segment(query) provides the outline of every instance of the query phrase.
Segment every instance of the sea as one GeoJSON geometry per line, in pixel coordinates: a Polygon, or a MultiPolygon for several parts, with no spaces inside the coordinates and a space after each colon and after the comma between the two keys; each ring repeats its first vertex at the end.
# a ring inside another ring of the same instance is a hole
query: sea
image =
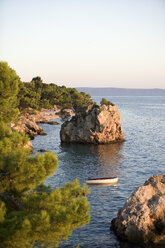
{"type": "Polygon", "coordinates": [[[41,149],[49,150],[55,153],[58,158],[58,167],[54,174],[47,179],[44,184],[51,185],[53,189],[60,187],[66,182],[70,182],[76,178],[78,178],[82,186],[88,177],[97,177],[118,176],[119,180],[116,185],[102,186],[89,186],[91,192],[88,196],[88,200],[90,204],[90,209],[91,219],[90,223],[81,228],[75,230],[65,243],[60,244],[60,248],[72,248],[78,245],[82,248],[133,248],[131,247],[140,248],[140,246],[118,241],[116,236],[110,228],[111,220],[116,217],[118,210],[123,207],[126,200],[137,187],[143,184],[152,175],[165,173],[165,96],[97,96],[92,98],[98,103],[104,97],[116,104],[121,114],[122,120],[121,126],[125,136],[125,142],[119,144],[97,145],[73,144],[68,144],[62,145],[60,141],[60,127],[64,120],[58,119],[59,125],[56,126],[44,124],[41,125],[48,136],[38,136],[32,141],[34,150],[34,153],[41,149]]]}

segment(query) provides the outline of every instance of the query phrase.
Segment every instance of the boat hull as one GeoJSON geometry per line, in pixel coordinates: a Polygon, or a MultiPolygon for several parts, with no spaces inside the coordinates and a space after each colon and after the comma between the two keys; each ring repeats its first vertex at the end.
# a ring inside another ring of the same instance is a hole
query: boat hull
{"type": "Polygon", "coordinates": [[[112,178],[101,178],[87,179],[86,182],[88,184],[114,184],[118,182],[118,177],[112,177],[114,178],[110,177],[112,178]]]}

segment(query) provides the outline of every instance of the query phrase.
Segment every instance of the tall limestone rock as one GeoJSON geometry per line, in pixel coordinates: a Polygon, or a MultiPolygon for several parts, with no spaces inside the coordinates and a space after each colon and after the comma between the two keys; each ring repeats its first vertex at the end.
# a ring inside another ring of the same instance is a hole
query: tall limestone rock
{"type": "Polygon", "coordinates": [[[74,116],[70,121],[66,121],[61,127],[60,135],[61,141],[61,142],[70,143],[83,143],[102,144],[120,142],[124,141],[124,136],[123,132],[121,128],[121,116],[119,111],[116,106],[107,105],[105,105],[98,107],[94,106],[90,111],[83,116],[84,115],[78,116],[74,116]]]}

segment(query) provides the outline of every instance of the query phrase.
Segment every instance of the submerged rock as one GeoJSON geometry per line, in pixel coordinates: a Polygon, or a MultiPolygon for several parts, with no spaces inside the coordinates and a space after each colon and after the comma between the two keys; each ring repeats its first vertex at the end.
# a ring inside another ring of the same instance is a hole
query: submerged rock
{"type": "Polygon", "coordinates": [[[56,125],[60,124],[56,121],[50,121],[47,120],[38,122],[36,123],[46,124],[52,125],[56,125]]]}
{"type": "Polygon", "coordinates": [[[111,225],[112,228],[120,239],[129,241],[134,242],[140,244],[154,244],[162,246],[160,247],[165,247],[165,175],[156,175],[151,177],[145,182],[143,186],[138,187],[132,194],[126,202],[123,209],[119,210],[117,217],[112,220],[111,225]]]}
{"type": "Polygon", "coordinates": [[[58,125],[60,123],[56,121],[48,121],[47,124],[52,125],[58,125]]]}
{"type": "Polygon", "coordinates": [[[45,136],[48,134],[42,131],[38,134],[40,135],[45,136]]]}
{"type": "Polygon", "coordinates": [[[66,121],[61,127],[60,135],[61,141],[61,142],[72,143],[83,143],[104,144],[109,143],[120,142],[124,141],[124,134],[121,128],[121,116],[119,111],[116,106],[107,105],[104,105],[100,107],[94,107],[87,113],[83,116],[74,116],[70,121],[66,121]]]}
{"type": "Polygon", "coordinates": [[[36,151],[41,152],[43,153],[48,151],[44,149],[40,149],[36,151]]]}

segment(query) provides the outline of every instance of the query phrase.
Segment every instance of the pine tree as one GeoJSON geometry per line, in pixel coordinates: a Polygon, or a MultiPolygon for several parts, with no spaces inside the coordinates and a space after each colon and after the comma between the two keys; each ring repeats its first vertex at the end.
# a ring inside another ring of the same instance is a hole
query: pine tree
{"type": "Polygon", "coordinates": [[[30,151],[24,147],[28,139],[24,134],[20,134],[16,132],[12,132],[8,124],[17,117],[18,111],[15,107],[17,103],[17,98],[19,78],[14,70],[9,67],[7,63],[0,62],[0,101],[1,105],[0,110],[0,243],[2,248],[19,248],[42,247],[57,247],[62,241],[67,239],[74,229],[82,226],[89,222],[89,205],[86,196],[88,190],[86,186],[80,187],[78,180],[76,179],[71,183],[66,183],[63,187],[52,190],[50,186],[46,186],[43,184],[46,178],[53,173],[57,167],[58,162],[54,153],[48,152],[43,155],[30,156],[30,151]]]}
{"type": "Polygon", "coordinates": [[[108,105],[115,106],[115,104],[110,101],[109,102],[106,98],[102,98],[102,100],[100,102],[101,106],[104,105],[108,105]]]}
{"type": "Polygon", "coordinates": [[[17,100],[16,95],[18,91],[18,83],[20,79],[19,78],[14,70],[9,67],[7,63],[3,62],[1,62],[0,65],[0,121],[10,122],[14,117],[17,117],[18,111],[15,107],[17,103],[17,100]]]}

